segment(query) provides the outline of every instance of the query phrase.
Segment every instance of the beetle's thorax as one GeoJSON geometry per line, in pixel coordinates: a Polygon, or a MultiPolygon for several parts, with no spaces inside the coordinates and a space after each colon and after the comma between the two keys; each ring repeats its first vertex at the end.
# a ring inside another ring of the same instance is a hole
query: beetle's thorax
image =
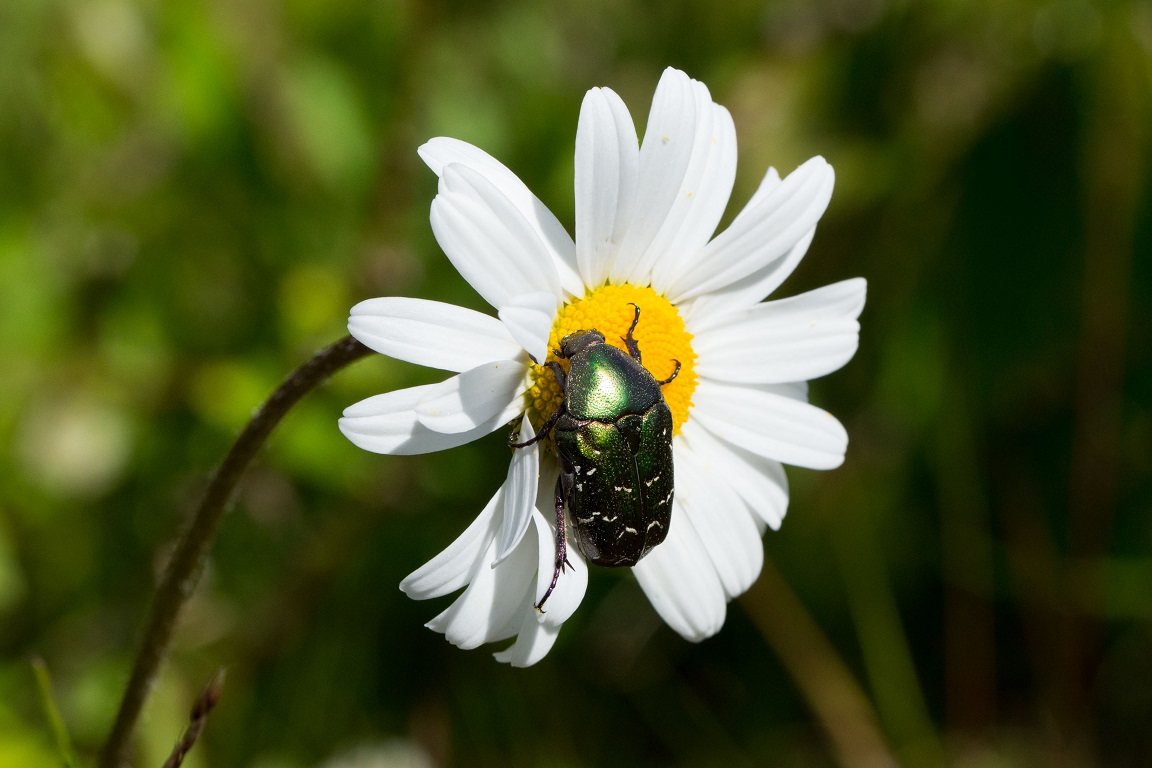
{"type": "Polygon", "coordinates": [[[569,371],[565,406],[568,415],[577,420],[593,420],[610,423],[628,414],[642,414],[662,398],[660,388],[650,373],[639,363],[617,348],[602,342],[592,342],[573,358],[569,371]]]}

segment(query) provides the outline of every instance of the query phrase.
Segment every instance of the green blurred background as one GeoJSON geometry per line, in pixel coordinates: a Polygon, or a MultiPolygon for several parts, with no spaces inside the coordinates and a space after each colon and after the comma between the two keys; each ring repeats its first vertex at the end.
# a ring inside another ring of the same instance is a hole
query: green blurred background
{"type": "Polygon", "coordinates": [[[815,714],[836,692],[801,684],[842,668],[858,683],[896,760],[908,766],[1149,766],[1152,754],[1152,4],[1077,0],[828,0],[730,3],[609,1],[470,3],[439,0],[188,0],[7,0],[0,16],[0,768],[61,765],[29,659],[43,657],[75,751],[88,763],[111,725],[159,567],[212,469],[255,408],[291,369],[342,333],[352,303],[378,295],[415,295],[486,309],[438,250],[426,218],[436,182],[414,150],[439,134],[472,141],[507,163],[572,228],[572,149],[582,93],[603,84],[622,94],[641,129],[661,70],[671,64],[702,80],[733,113],[741,147],[731,219],[771,163],[785,172],[817,153],[837,168],[838,186],[813,246],[783,296],[860,274],[870,281],[859,354],[845,369],[813,385],[811,398],[843,419],[852,438],[845,466],[827,473],[792,470],[793,506],[782,530],[765,538],[771,569],[712,640],[691,646],[662,624],[629,574],[600,569],[552,653],[531,670],[512,670],[421,627],[449,602],[412,603],[397,590],[399,580],[449,543],[501,483],[508,458],[502,435],[428,457],[381,457],[355,449],[335,428],[341,408],[373,393],[433,380],[438,374],[376,356],[347,370],[292,411],[244,482],[141,724],[137,765],[158,767],[177,738],[198,691],[220,665],[230,670],[223,698],[187,765],[267,768],[504,765],[816,766],[861,763],[835,751],[815,714]],[[807,643],[813,620],[830,645],[807,643]]]}

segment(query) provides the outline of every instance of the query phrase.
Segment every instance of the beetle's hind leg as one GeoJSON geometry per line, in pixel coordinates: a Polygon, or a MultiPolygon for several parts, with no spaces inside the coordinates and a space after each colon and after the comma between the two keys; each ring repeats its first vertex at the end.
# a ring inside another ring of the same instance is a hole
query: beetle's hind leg
{"type": "Polygon", "coordinates": [[[625,344],[631,357],[639,363],[641,363],[641,353],[637,341],[632,335],[639,321],[641,309],[638,305],[630,302],[630,305],[634,307],[635,311],[634,317],[630,326],[625,336],[620,338],[625,344]]]}
{"type": "Polygon", "coordinates": [[[566,554],[566,541],[564,515],[564,502],[560,478],[557,479],[555,499],[556,503],[556,521],[557,525],[556,546],[556,555],[552,580],[541,600],[534,606],[539,612],[544,613],[543,607],[557,585],[558,579],[564,567],[573,568],[566,554]]]}

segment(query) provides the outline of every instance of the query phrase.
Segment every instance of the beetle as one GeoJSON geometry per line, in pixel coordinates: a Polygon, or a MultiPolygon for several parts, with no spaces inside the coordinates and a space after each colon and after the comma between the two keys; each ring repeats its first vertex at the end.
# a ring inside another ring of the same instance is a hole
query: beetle
{"type": "Polygon", "coordinates": [[[564,510],[567,505],[572,524],[572,539],[585,558],[599,566],[633,566],[667,537],[672,507],[674,483],[672,447],[673,419],[661,389],[681,372],[678,360],[670,377],[659,381],[642,365],[640,348],[632,334],[640,319],[640,307],[634,303],[635,315],[623,341],[628,353],[606,343],[599,330],[579,330],[563,338],[556,356],[571,361],[567,375],[555,360],[545,363],[554,373],[564,399],[535,436],[520,444],[514,432],[508,441],[512,448],[526,448],[552,434],[560,470],[555,493],[556,525],[556,561],[551,584],[536,607],[541,612],[568,561],[564,510]]]}

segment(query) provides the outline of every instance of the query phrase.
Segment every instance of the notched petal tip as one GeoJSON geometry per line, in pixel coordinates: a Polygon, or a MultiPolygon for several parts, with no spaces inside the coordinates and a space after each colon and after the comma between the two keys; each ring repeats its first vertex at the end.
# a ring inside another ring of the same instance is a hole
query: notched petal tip
{"type": "Polygon", "coordinates": [[[466,142],[450,137],[434,137],[426,142],[417,149],[417,154],[434,173],[438,176],[442,175],[444,167],[451,162],[458,162],[465,157],[484,154],[482,150],[466,142]]]}
{"type": "Polygon", "coordinates": [[[847,290],[857,294],[857,298],[851,309],[851,317],[858,318],[866,303],[867,295],[867,280],[863,277],[857,277],[842,281],[847,290]]]}
{"type": "Polygon", "coordinates": [[[351,442],[359,448],[371,451],[372,449],[366,442],[365,438],[356,430],[353,419],[347,415],[349,409],[346,409],[343,417],[338,420],[337,425],[341,433],[351,442]]]}

